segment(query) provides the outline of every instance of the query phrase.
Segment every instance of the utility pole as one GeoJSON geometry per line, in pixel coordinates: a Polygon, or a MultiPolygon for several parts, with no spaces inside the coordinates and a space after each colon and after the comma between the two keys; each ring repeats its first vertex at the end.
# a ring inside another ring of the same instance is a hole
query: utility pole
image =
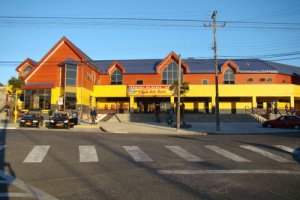
{"type": "Polygon", "coordinates": [[[216,33],[216,19],[217,11],[214,11],[212,15],[213,22],[214,22],[213,26],[214,34],[214,54],[215,72],[215,94],[216,92],[215,101],[215,106],[216,124],[216,131],[220,131],[220,125],[219,108],[219,97],[218,80],[218,68],[217,51],[216,33]]]}
{"type": "Polygon", "coordinates": [[[178,132],[180,128],[180,99],[181,93],[180,95],[181,81],[181,55],[179,55],[178,71],[178,75],[177,80],[178,80],[177,87],[177,122],[176,131],[178,132]]]}
{"type": "MultiPolygon", "coordinates": [[[[213,13],[211,17],[213,20],[213,24],[214,40],[214,44],[213,48],[214,52],[214,61],[215,79],[215,107],[216,125],[216,131],[220,131],[220,123],[219,106],[219,95],[218,78],[218,71],[219,73],[218,66],[217,49],[216,32],[217,27],[216,20],[217,11],[213,11],[213,13]]],[[[212,25],[211,24],[207,25],[204,24],[205,27],[212,27],[212,25]]],[[[219,27],[224,27],[225,25],[225,23],[221,26],[219,27]]]]}

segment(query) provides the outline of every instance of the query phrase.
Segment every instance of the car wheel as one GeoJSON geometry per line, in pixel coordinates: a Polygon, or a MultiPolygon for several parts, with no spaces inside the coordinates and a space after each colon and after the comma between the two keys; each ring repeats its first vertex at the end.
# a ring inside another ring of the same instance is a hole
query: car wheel
{"type": "Polygon", "coordinates": [[[297,130],[299,130],[300,129],[300,125],[295,125],[293,128],[297,130]]]}
{"type": "Polygon", "coordinates": [[[273,126],[271,124],[267,124],[267,128],[272,128],[273,126]]]}

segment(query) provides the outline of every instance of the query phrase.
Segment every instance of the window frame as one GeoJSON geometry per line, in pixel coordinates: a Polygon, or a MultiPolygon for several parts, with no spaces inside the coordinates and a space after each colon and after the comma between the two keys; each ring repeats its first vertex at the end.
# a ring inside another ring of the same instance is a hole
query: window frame
{"type": "Polygon", "coordinates": [[[226,70],[223,75],[223,83],[226,84],[235,84],[235,74],[234,70],[230,67],[227,69],[226,70]]]}
{"type": "MultiPolygon", "coordinates": [[[[178,80],[178,64],[173,61],[162,71],[161,78],[162,85],[163,84],[170,85],[176,83],[174,82],[178,80]]],[[[184,71],[182,67],[181,68],[181,81],[185,80],[184,79],[184,71]]]]}
{"type": "Polygon", "coordinates": [[[123,83],[123,76],[122,71],[118,68],[116,68],[110,75],[110,84],[113,85],[122,85],[123,83]]]}

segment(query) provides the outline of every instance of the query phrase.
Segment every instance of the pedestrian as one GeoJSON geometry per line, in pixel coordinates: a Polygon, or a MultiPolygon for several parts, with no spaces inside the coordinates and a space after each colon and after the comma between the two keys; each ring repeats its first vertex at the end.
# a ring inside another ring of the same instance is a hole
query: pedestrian
{"type": "Polygon", "coordinates": [[[92,120],[92,124],[96,124],[96,116],[97,114],[96,109],[92,109],[90,113],[91,118],[92,120]]]}
{"type": "Polygon", "coordinates": [[[180,117],[183,125],[184,123],[185,125],[184,116],[185,107],[184,103],[181,103],[180,108],[180,117]]]}
{"type": "Polygon", "coordinates": [[[285,106],[285,110],[287,115],[289,114],[289,107],[287,103],[285,106]]]}
{"type": "Polygon", "coordinates": [[[168,125],[172,125],[173,119],[173,112],[171,108],[170,107],[167,111],[167,117],[168,115],[167,121],[168,125]]]}

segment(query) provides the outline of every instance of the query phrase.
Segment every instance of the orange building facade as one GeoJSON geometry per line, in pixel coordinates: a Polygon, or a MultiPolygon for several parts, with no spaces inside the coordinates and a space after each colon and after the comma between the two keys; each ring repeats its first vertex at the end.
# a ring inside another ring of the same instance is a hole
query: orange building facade
{"type": "MultiPolygon", "coordinates": [[[[89,57],[64,36],[38,63],[28,58],[16,68],[19,76],[24,78],[25,83],[23,87],[24,93],[23,109],[61,110],[70,109],[81,109],[86,112],[94,106],[100,111],[107,112],[112,110],[120,112],[153,112],[155,105],[159,105],[162,110],[173,107],[177,97],[168,89],[177,79],[179,57],[176,53],[172,52],[163,59],[119,60],[94,60],[89,57]]],[[[277,63],[253,59],[251,60],[219,60],[218,73],[220,97],[220,113],[244,113],[246,109],[271,109],[275,107],[279,109],[284,109],[286,105],[295,110],[300,109],[300,68],[277,63]]],[[[215,102],[215,83],[214,64],[213,60],[195,59],[183,59],[181,67],[183,81],[188,82],[191,89],[183,96],[186,109],[193,112],[208,113],[214,112],[215,102]]]]}

